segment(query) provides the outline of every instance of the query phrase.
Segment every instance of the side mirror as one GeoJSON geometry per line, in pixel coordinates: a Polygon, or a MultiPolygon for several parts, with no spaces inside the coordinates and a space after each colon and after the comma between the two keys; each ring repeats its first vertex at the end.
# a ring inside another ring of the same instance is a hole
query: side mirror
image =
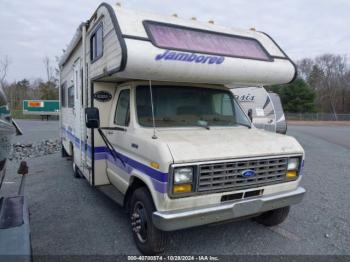
{"type": "Polygon", "coordinates": [[[99,112],[98,108],[92,107],[88,108],[85,108],[85,119],[86,127],[89,128],[99,128],[100,126],[100,121],[99,112]]]}
{"type": "Polygon", "coordinates": [[[253,122],[253,113],[252,109],[249,109],[248,112],[248,116],[251,122],[253,122]]]}

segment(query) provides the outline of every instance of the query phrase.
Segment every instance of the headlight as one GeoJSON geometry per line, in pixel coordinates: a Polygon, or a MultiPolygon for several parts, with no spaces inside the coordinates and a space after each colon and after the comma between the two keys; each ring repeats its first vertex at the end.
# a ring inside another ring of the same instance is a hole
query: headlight
{"type": "Polygon", "coordinates": [[[187,167],[185,168],[176,168],[174,171],[174,184],[179,184],[192,183],[193,179],[193,168],[191,167],[187,167]]]}
{"type": "Polygon", "coordinates": [[[298,158],[289,158],[288,160],[288,164],[287,168],[286,177],[287,180],[294,180],[298,178],[300,159],[298,158]]]}
{"type": "Polygon", "coordinates": [[[290,158],[288,161],[288,165],[287,169],[288,171],[292,170],[296,170],[296,172],[299,168],[299,158],[290,158]]]}

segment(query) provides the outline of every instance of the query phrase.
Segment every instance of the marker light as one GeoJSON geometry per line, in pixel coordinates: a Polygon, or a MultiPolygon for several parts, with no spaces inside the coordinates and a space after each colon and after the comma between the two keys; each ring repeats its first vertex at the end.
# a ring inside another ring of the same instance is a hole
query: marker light
{"type": "Polygon", "coordinates": [[[290,158],[288,161],[288,165],[287,169],[288,171],[293,170],[298,170],[299,166],[299,158],[290,158]]]}
{"type": "Polygon", "coordinates": [[[193,179],[193,168],[191,167],[187,167],[185,168],[176,168],[174,171],[174,184],[181,184],[192,183],[193,179]]]}
{"type": "Polygon", "coordinates": [[[156,169],[159,169],[160,168],[160,164],[156,162],[152,161],[150,164],[150,166],[156,169]]]}

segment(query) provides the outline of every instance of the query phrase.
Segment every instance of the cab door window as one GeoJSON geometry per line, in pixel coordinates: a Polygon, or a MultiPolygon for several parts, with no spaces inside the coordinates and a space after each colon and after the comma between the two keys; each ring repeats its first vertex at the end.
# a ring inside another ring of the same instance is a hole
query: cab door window
{"type": "Polygon", "coordinates": [[[130,121],[130,91],[129,89],[125,89],[125,90],[120,91],[117,103],[115,115],[114,120],[114,124],[118,125],[119,126],[128,126],[130,121]]]}

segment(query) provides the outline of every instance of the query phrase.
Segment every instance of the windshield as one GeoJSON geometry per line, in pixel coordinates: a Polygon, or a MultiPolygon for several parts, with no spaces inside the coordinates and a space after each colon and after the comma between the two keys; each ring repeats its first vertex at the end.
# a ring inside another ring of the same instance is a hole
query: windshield
{"type": "MultiPolygon", "coordinates": [[[[250,122],[245,115],[234,99],[232,93],[226,90],[207,88],[175,86],[152,86],[155,121],[156,127],[186,127],[201,126],[209,128],[211,126],[232,126],[241,125],[250,126],[250,122]]],[[[141,126],[152,127],[153,123],[152,118],[152,112],[150,92],[149,86],[138,86],[136,92],[136,100],[138,121],[141,126]]]]}

